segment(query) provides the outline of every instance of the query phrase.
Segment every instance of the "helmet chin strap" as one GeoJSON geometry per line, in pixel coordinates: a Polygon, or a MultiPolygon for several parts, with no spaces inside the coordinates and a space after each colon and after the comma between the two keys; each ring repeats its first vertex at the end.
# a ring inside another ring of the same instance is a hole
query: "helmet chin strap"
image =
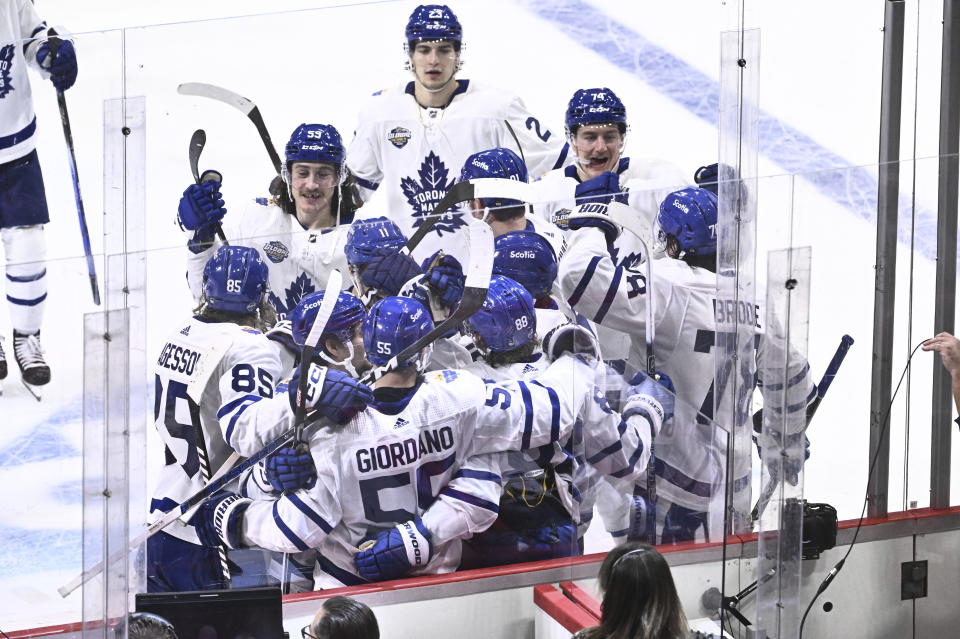
{"type": "Polygon", "coordinates": [[[324,347],[319,354],[324,361],[332,365],[343,367],[353,378],[358,379],[359,375],[352,362],[354,355],[354,348],[352,342],[345,342],[341,341],[347,349],[349,354],[344,360],[338,361],[328,354],[324,347]]]}

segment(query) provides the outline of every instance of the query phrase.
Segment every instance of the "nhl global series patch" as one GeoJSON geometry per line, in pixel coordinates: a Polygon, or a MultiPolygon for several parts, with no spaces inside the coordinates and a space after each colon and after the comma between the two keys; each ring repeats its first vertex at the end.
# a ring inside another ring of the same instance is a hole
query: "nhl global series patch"
{"type": "Polygon", "coordinates": [[[392,129],[388,134],[387,139],[397,148],[403,148],[408,142],[411,137],[411,132],[407,129],[399,126],[392,129]]]}
{"type": "Polygon", "coordinates": [[[279,241],[270,241],[262,247],[269,260],[274,263],[279,263],[288,257],[290,253],[288,248],[284,244],[279,241]]]}

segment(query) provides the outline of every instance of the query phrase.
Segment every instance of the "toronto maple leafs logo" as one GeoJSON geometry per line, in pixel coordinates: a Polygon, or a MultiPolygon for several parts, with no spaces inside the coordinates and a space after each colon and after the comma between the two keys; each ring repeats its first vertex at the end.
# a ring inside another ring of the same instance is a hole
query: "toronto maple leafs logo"
{"type": "Polygon", "coordinates": [[[11,82],[11,70],[13,63],[13,58],[15,51],[13,43],[0,47],[0,100],[11,92],[14,88],[11,82]]]}
{"type": "Polygon", "coordinates": [[[315,287],[309,276],[305,273],[301,273],[291,285],[284,290],[285,300],[281,300],[272,290],[269,293],[269,302],[275,309],[279,320],[285,319],[288,315],[304,296],[315,291],[315,287]]]}
{"type": "MultiPolygon", "coordinates": [[[[418,227],[422,224],[423,218],[432,213],[436,205],[455,183],[454,179],[447,180],[449,171],[440,158],[432,150],[422,163],[418,173],[419,181],[412,177],[405,177],[401,179],[401,188],[411,207],[415,218],[419,218],[414,223],[414,227],[418,227]]],[[[462,215],[452,214],[445,215],[434,227],[434,231],[442,237],[444,233],[453,233],[457,228],[467,225],[462,215]]]]}

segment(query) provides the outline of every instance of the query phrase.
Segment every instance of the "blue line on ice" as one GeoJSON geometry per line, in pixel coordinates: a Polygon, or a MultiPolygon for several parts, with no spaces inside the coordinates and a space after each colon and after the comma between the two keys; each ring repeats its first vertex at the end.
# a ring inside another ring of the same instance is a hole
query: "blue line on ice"
{"type": "MultiPolygon", "coordinates": [[[[720,100],[719,83],[584,0],[519,0],[520,4],[542,19],[555,24],[576,43],[598,53],[618,68],[632,74],[700,119],[712,125],[717,126],[720,100]]],[[[871,222],[876,218],[878,182],[872,171],[865,168],[835,169],[851,166],[850,162],[821,145],[809,136],[761,109],[759,116],[759,151],[790,173],[800,173],[826,197],[844,206],[857,215],[871,222]]],[[[915,244],[919,253],[931,259],[936,259],[936,216],[932,211],[917,207],[915,244]]],[[[911,201],[908,195],[899,196],[899,240],[909,243],[911,201]]]]}

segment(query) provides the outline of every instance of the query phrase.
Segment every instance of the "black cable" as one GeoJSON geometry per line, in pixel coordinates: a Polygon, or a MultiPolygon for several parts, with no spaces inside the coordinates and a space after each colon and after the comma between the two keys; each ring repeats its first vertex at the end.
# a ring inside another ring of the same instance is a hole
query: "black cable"
{"type": "Polygon", "coordinates": [[[844,556],[826,576],[808,605],[803,615],[800,626],[798,639],[802,639],[805,621],[816,600],[829,586],[842,568],[847,558],[850,554],[855,544],[864,519],[869,499],[869,486],[881,448],[880,444],[883,440],[889,420],[890,413],[897,394],[905,376],[911,365],[912,358],[918,349],[931,338],[927,338],[918,343],[911,352],[885,413],[877,443],[877,447],[868,470],[867,486],[862,511],[852,540],[844,556]]]}
{"type": "Polygon", "coordinates": [[[2,634],[5,639],[10,639],[8,635],[1,629],[0,630],[0,634],[2,634]]]}

